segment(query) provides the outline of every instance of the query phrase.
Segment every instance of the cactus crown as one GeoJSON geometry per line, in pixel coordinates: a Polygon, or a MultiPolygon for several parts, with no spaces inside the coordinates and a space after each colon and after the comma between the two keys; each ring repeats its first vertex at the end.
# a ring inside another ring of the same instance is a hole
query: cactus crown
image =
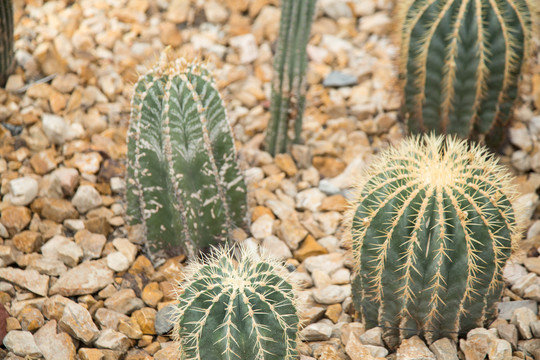
{"type": "Polygon", "coordinates": [[[176,315],[174,334],[179,345],[183,360],[220,359],[235,360],[295,360],[298,354],[296,349],[299,321],[296,308],[295,285],[291,280],[289,273],[279,262],[265,257],[260,258],[253,252],[242,247],[238,261],[234,260],[232,248],[221,248],[200,262],[194,262],[187,269],[184,283],[180,285],[178,311],[176,315]]]}
{"type": "Polygon", "coordinates": [[[128,137],[127,212],[131,224],[142,224],[146,233],[149,252],[153,258],[160,259],[184,253],[192,257],[218,243],[226,241],[235,227],[243,226],[246,218],[246,188],[236,160],[235,145],[223,102],[208,70],[200,62],[189,63],[183,59],[168,61],[168,54],[164,53],[156,66],[140,78],[135,86],[128,137]]]}
{"type": "Polygon", "coordinates": [[[386,335],[394,339],[420,334],[430,342],[442,336],[455,336],[459,332],[481,326],[493,315],[503,287],[502,269],[521,235],[512,201],[515,195],[510,176],[483,147],[454,139],[430,135],[403,141],[399,147],[385,150],[370,168],[359,186],[358,197],[349,214],[356,275],[353,282],[353,300],[366,326],[387,326],[386,335]]]}
{"type": "Polygon", "coordinates": [[[532,0],[405,0],[398,2],[396,14],[401,36],[401,50],[400,71],[403,77],[405,96],[404,110],[409,116],[408,122],[410,130],[414,132],[434,130],[441,133],[452,133],[464,137],[476,137],[482,134],[500,131],[500,126],[507,123],[518,92],[517,86],[522,67],[532,53],[532,36],[538,20],[538,5],[532,0]]]}

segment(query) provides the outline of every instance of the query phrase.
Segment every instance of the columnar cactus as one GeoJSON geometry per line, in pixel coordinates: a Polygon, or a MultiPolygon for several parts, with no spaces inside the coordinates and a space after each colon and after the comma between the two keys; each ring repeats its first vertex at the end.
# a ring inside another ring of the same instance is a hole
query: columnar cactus
{"type": "Polygon", "coordinates": [[[432,135],[406,140],[397,148],[386,150],[370,168],[359,188],[359,195],[351,210],[352,245],[355,262],[355,276],[353,282],[353,301],[363,321],[369,328],[381,326],[390,342],[416,335],[423,336],[430,342],[442,337],[457,337],[458,333],[482,326],[494,315],[503,288],[502,269],[512,252],[520,235],[512,202],[515,196],[510,177],[485,148],[452,138],[436,137],[432,135]]]}
{"type": "Polygon", "coordinates": [[[134,89],[131,118],[128,135],[127,213],[131,224],[142,224],[146,234],[149,252],[155,261],[182,253],[194,256],[214,245],[227,240],[235,228],[244,226],[246,215],[246,187],[237,163],[235,146],[222,99],[207,69],[201,64],[189,64],[183,59],[168,63],[165,54],[157,65],[139,79],[134,89]]]}
{"type": "Polygon", "coordinates": [[[179,302],[175,325],[174,334],[179,345],[182,360],[208,359],[219,360],[290,360],[297,359],[298,355],[296,348],[299,324],[299,318],[297,312],[295,290],[288,271],[280,263],[264,257],[260,259],[254,252],[244,249],[240,250],[240,261],[235,261],[231,248],[219,249],[203,262],[195,262],[186,269],[184,283],[181,287],[178,298],[179,302]]]}
{"type": "Polygon", "coordinates": [[[404,82],[405,101],[404,109],[408,117],[408,125],[411,132],[428,131],[457,134],[461,137],[477,138],[481,135],[500,131],[502,125],[506,125],[510,118],[512,108],[518,93],[518,82],[523,65],[531,53],[532,43],[531,39],[538,12],[536,0],[405,0],[398,2],[397,18],[402,35],[401,44],[401,71],[404,82]]]}
{"type": "Polygon", "coordinates": [[[290,126],[294,126],[295,142],[300,142],[300,138],[302,126],[302,120],[305,104],[305,87],[304,78],[307,66],[307,60],[306,49],[315,10],[316,0],[282,0],[280,27],[277,45],[277,53],[274,62],[274,77],[272,85],[271,104],[270,103],[271,117],[267,128],[266,139],[266,150],[273,155],[287,151],[289,140],[288,134],[290,126]]]}
{"type": "Polygon", "coordinates": [[[13,29],[14,25],[13,14],[13,6],[11,0],[0,0],[0,85],[3,86],[12,70],[13,66],[13,29]]]}

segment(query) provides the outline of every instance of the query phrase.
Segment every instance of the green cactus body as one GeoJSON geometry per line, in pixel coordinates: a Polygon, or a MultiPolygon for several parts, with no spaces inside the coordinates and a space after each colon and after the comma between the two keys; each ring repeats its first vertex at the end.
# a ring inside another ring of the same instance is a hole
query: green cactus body
{"type": "Polygon", "coordinates": [[[179,344],[182,360],[290,360],[297,359],[298,354],[296,349],[299,321],[297,313],[295,291],[290,279],[289,273],[279,262],[265,258],[259,259],[252,251],[242,250],[239,262],[233,259],[231,249],[225,248],[217,251],[204,262],[191,264],[186,270],[185,281],[180,291],[174,334],[179,344]]]}
{"type": "Polygon", "coordinates": [[[399,147],[385,151],[366,174],[364,183],[360,185],[358,201],[354,203],[350,213],[356,274],[353,281],[353,301],[367,327],[382,326],[390,343],[415,335],[423,336],[430,342],[442,337],[457,337],[458,333],[482,326],[494,315],[503,287],[502,270],[520,236],[512,203],[515,194],[508,174],[484,148],[450,138],[426,136],[404,141],[399,147]]]}
{"type": "Polygon", "coordinates": [[[13,58],[14,54],[13,49],[13,31],[14,25],[12,0],[0,0],[0,85],[3,86],[13,69],[13,58]]]}
{"type": "Polygon", "coordinates": [[[282,0],[279,36],[277,43],[277,52],[274,64],[274,77],[272,85],[271,104],[270,103],[271,118],[267,127],[266,142],[267,151],[273,155],[287,151],[289,142],[289,127],[294,125],[295,143],[300,142],[300,138],[302,126],[302,120],[305,104],[305,87],[304,78],[307,66],[307,58],[306,49],[314,16],[316,0],[282,0]]]}
{"type": "Polygon", "coordinates": [[[236,161],[235,145],[222,100],[208,71],[200,64],[187,65],[183,59],[171,64],[162,59],[158,65],[141,77],[135,86],[128,137],[127,210],[130,224],[143,224],[146,234],[149,253],[157,260],[183,253],[193,256],[229,238],[234,227],[243,227],[246,217],[246,187],[236,161]]]}
{"type": "Polygon", "coordinates": [[[512,108],[518,93],[518,82],[522,67],[531,52],[533,31],[536,14],[534,0],[408,0],[399,2],[397,15],[402,31],[401,48],[401,72],[404,79],[404,109],[408,116],[408,125],[411,132],[432,131],[455,134],[464,137],[476,138],[480,135],[496,132],[509,121],[512,108]]]}

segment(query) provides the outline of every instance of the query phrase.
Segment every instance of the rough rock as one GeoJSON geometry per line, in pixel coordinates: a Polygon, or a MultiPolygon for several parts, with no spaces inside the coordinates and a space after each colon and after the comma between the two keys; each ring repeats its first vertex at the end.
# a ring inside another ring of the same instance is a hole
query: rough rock
{"type": "Polygon", "coordinates": [[[31,203],[36,197],[38,193],[38,181],[31,177],[22,177],[9,181],[9,188],[10,192],[8,195],[7,201],[16,206],[25,206],[31,203]]]}
{"type": "Polygon", "coordinates": [[[83,263],[63,274],[54,285],[50,288],[50,295],[59,294],[65,296],[92,294],[98,291],[113,282],[113,272],[108,268],[103,260],[97,261],[89,261],[83,263]]]}
{"type": "Polygon", "coordinates": [[[37,331],[34,335],[34,339],[46,360],[74,360],[76,355],[76,348],[70,336],[64,332],[56,333],[57,323],[55,320],[51,320],[37,331]]]}
{"type": "Polygon", "coordinates": [[[45,275],[42,275],[38,272],[34,270],[23,270],[15,268],[8,267],[4,268],[0,268],[0,279],[8,281],[26,289],[38,295],[43,296],[47,296],[49,281],[49,277],[45,275]]]}
{"type": "Polygon", "coordinates": [[[102,200],[101,196],[97,190],[93,186],[87,185],[80,185],[72,199],[72,203],[79,213],[84,214],[89,211],[102,205],[102,200]]]}
{"type": "Polygon", "coordinates": [[[63,314],[59,322],[59,327],[72,336],[82,341],[86,344],[89,344],[97,338],[99,334],[99,330],[94,323],[90,314],[83,306],[73,302],[70,302],[65,305],[63,314]]]}
{"type": "Polygon", "coordinates": [[[436,356],[431,352],[424,342],[418,336],[414,336],[410,338],[403,340],[397,351],[397,359],[402,360],[436,360],[436,356]]]}
{"type": "Polygon", "coordinates": [[[12,330],[4,337],[3,342],[4,346],[10,351],[17,355],[25,357],[27,356],[32,357],[41,357],[42,353],[36,344],[32,335],[30,332],[26,331],[12,330]]]}

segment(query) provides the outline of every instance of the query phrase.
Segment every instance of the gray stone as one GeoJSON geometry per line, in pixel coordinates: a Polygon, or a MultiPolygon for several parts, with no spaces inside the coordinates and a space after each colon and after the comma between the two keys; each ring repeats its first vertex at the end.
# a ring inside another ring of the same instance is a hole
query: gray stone
{"type": "Polygon", "coordinates": [[[536,315],[538,311],[537,304],[534,300],[524,300],[522,301],[516,301],[502,302],[498,304],[499,313],[498,317],[509,321],[512,317],[512,315],[516,309],[525,307],[533,311],[534,314],[536,315]]]}
{"type": "Polygon", "coordinates": [[[78,212],[83,214],[103,204],[101,196],[97,190],[93,186],[87,185],[80,185],[72,199],[72,205],[76,208],[78,212]]]}
{"type": "MultiPolygon", "coordinates": [[[[518,332],[516,326],[512,324],[502,323],[504,324],[501,324],[497,325],[497,330],[500,338],[505,340],[507,341],[515,347],[517,346],[518,338],[518,332]]],[[[533,329],[531,325],[531,330],[533,329]]]]}
{"type": "Polygon", "coordinates": [[[383,358],[387,356],[389,352],[388,351],[386,348],[379,346],[368,345],[364,345],[364,346],[370,353],[373,357],[383,358]]]}
{"type": "Polygon", "coordinates": [[[30,261],[30,262],[26,269],[29,270],[35,270],[42,274],[50,276],[59,276],[66,272],[67,268],[64,263],[59,260],[41,257],[30,261]]]}
{"type": "Polygon", "coordinates": [[[123,353],[127,351],[131,344],[129,338],[125,335],[112,329],[105,329],[100,333],[98,338],[96,339],[95,344],[98,348],[106,349],[115,350],[119,351],[123,353]]]}
{"type": "Polygon", "coordinates": [[[437,360],[458,360],[457,349],[456,344],[451,340],[447,338],[442,338],[432,343],[429,347],[435,356],[437,360]]]}
{"type": "Polygon", "coordinates": [[[317,269],[330,275],[335,271],[344,267],[344,255],[337,253],[331,253],[333,254],[313,256],[306,259],[303,263],[307,270],[311,272],[317,269]]]}
{"type": "Polygon", "coordinates": [[[376,327],[366,331],[365,333],[360,336],[360,340],[362,344],[367,345],[380,346],[384,346],[383,340],[382,338],[383,332],[382,328],[378,327],[376,327]]]}
{"type": "Polygon", "coordinates": [[[262,250],[270,256],[277,259],[282,260],[286,260],[292,258],[292,254],[287,244],[275,236],[270,236],[263,239],[261,251],[262,250]]]}
{"type": "Polygon", "coordinates": [[[342,285],[344,286],[336,285],[331,285],[324,288],[318,289],[313,290],[313,297],[319,304],[329,305],[333,304],[340,303],[345,300],[346,297],[351,295],[351,289],[350,285],[342,285]]]}
{"type": "Polygon", "coordinates": [[[14,205],[21,206],[25,206],[29,204],[34,200],[38,193],[38,181],[31,177],[22,177],[10,181],[9,184],[10,193],[8,194],[8,198],[6,199],[14,205]]]}
{"type": "Polygon", "coordinates": [[[333,328],[332,326],[322,322],[311,324],[307,326],[300,332],[300,336],[302,340],[309,341],[325,341],[329,339],[332,333],[333,328]]]}
{"type": "Polygon", "coordinates": [[[127,315],[105,308],[99,308],[95,314],[95,320],[102,330],[108,328],[115,330],[119,329],[118,328],[119,322],[122,320],[127,320],[131,319],[127,315]]]}
{"type": "Polygon", "coordinates": [[[538,275],[534,273],[528,273],[527,275],[523,277],[516,281],[514,285],[512,287],[512,291],[521,296],[524,296],[525,290],[527,288],[532,285],[537,283],[538,275]]]}
{"type": "Polygon", "coordinates": [[[42,353],[35,342],[33,337],[31,333],[28,331],[11,330],[4,338],[3,341],[4,346],[10,351],[17,355],[25,357],[41,357],[42,353]]]}
{"type": "Polygon", "coordinates": [[[527,270],[521,265],[514,262],[508,262],[503,269],[503,275],[504,279],[512,285],[513,285],[521,278],[527,275],[527,270]]]}
{"type": "Polygon", "coordinates": [[[106,265],[102,259],[98,261],[89,261],[83,263],[63,274],[54,285],[50,288],[50,295],[59,294],[64,296],[68,296],[92,294],[100,290],[109,284],[113,283],[113,272],[106,265]]]}
{"type": "Polygon", "coordinates": [[[158,335],[166,335],[174,328],[174,324],[173,320],[176,313],[176,305],[167,305],[157,312],[155,320],[155,330],[158,335]]]}
{"type": "Polygon", "coordinates": [[[489,360],[512,360],[512,348],[511,344],[507,341],[502,339],[495,339],[491,342],[488,353],[489,360]]]}
{"type": "Polygon", "coordinates": [[[323,86],[328,87],[343,87],[354,86],[358,84],[358,79],[356,76],[337,71],[333,71],[324,78],[323,82],[323,86]]]}
{"type": "Polygon", "coordinates": [[[95,340],[99,334],[99,330],[94,323],[90,314],[83,306],[73,302],[68,302],[64,308],[63,314],[59,322],[59,327],[74,337],[82,341],[86,344],[88,344],[95,340]]]}
{"type": "Polygon", "coordinates": [[[140,309],[144,306],[144,302],[136,296],[135,292],[131,289],[123,289],[110,296],[104,303],[105,307],[117,312],[128,315],[134,311],[140,309]]]}

